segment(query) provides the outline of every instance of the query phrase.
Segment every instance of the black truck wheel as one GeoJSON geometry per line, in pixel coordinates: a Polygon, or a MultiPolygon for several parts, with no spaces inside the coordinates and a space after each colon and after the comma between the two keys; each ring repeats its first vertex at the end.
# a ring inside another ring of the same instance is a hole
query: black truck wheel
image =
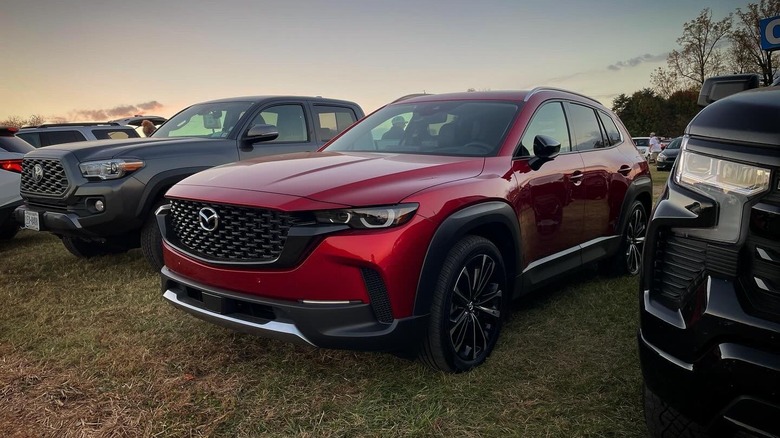
{"type": "Polygon", "coordinates": [[[149,265],[156,271],[160,271],[164,264],[162,252],[162,238],[155,214],[156,210],[164,203],[157,203],[150,213],[141,230],[140,238],[141,250],[149,265]]]}

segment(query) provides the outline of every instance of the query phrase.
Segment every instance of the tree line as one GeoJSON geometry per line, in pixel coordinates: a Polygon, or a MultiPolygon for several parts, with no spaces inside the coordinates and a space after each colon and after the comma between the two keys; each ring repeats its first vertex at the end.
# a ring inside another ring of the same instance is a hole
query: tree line
{"type": "Polygon", "coordinates": [[[780,15],[780,0],[761,0],[734,11],[720,20],[714,19],[709,8],[703,9],[697,17],[683,25],[682,34],[676,41],[679,47],[668,54],[665,67],[659,67],[650,74],[651,87],[637,91],[630,95],[621,94],[614,99],[612,108],[622,120],[632,136],[646,136],[651,132],[670,137],[681,135],[688,123],[699,111],[696,101],[702,85],[706,78],[725,74],[758,73],[764,85],[771,85],[780,60],[780,53],[761,50],[759,24],[761,19],[780,15]]]}

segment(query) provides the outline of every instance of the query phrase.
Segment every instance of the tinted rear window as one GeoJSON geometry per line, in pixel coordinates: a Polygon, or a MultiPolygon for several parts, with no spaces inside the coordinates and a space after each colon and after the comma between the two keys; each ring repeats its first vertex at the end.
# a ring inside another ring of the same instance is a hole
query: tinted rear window
{"type": "Polygon", "coordinates": [[[135,138],[140,137],[138,133],[133,129],[125,128],[123,129],[93,129],[92,132],[96,139],[120,139],[135,138]]]}
{"type": "Polygon", "coordinates": [[[35,149],[34,147],[22,139],[14,137],[0,137],[0,149],[9,152],[22,153],[26,153],[35,149]]]}

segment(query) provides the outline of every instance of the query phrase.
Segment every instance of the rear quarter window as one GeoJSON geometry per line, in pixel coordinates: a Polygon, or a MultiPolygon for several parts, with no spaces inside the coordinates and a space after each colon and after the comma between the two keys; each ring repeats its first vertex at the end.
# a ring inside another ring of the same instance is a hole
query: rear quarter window
{"type": "Polygon", "coordinates": [[[110,130],[106,129],[97,129],[91,131],[96,139],[120,139],[135,138],[140,137],[138,133],[133,129],[114,129],[110,130]]]}

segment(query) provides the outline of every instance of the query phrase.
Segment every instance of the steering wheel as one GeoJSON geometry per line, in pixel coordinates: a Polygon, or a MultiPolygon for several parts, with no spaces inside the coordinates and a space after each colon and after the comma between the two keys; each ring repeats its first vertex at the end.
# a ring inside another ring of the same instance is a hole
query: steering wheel
{"type": "Polygon", "coordinates": [[[465,149],[475,149],[480,151],[483,155],[491,153],[493,150],[493,146],[483,142],[477,141],[473,141],[465,144],[463,147],[465,149]]]}

